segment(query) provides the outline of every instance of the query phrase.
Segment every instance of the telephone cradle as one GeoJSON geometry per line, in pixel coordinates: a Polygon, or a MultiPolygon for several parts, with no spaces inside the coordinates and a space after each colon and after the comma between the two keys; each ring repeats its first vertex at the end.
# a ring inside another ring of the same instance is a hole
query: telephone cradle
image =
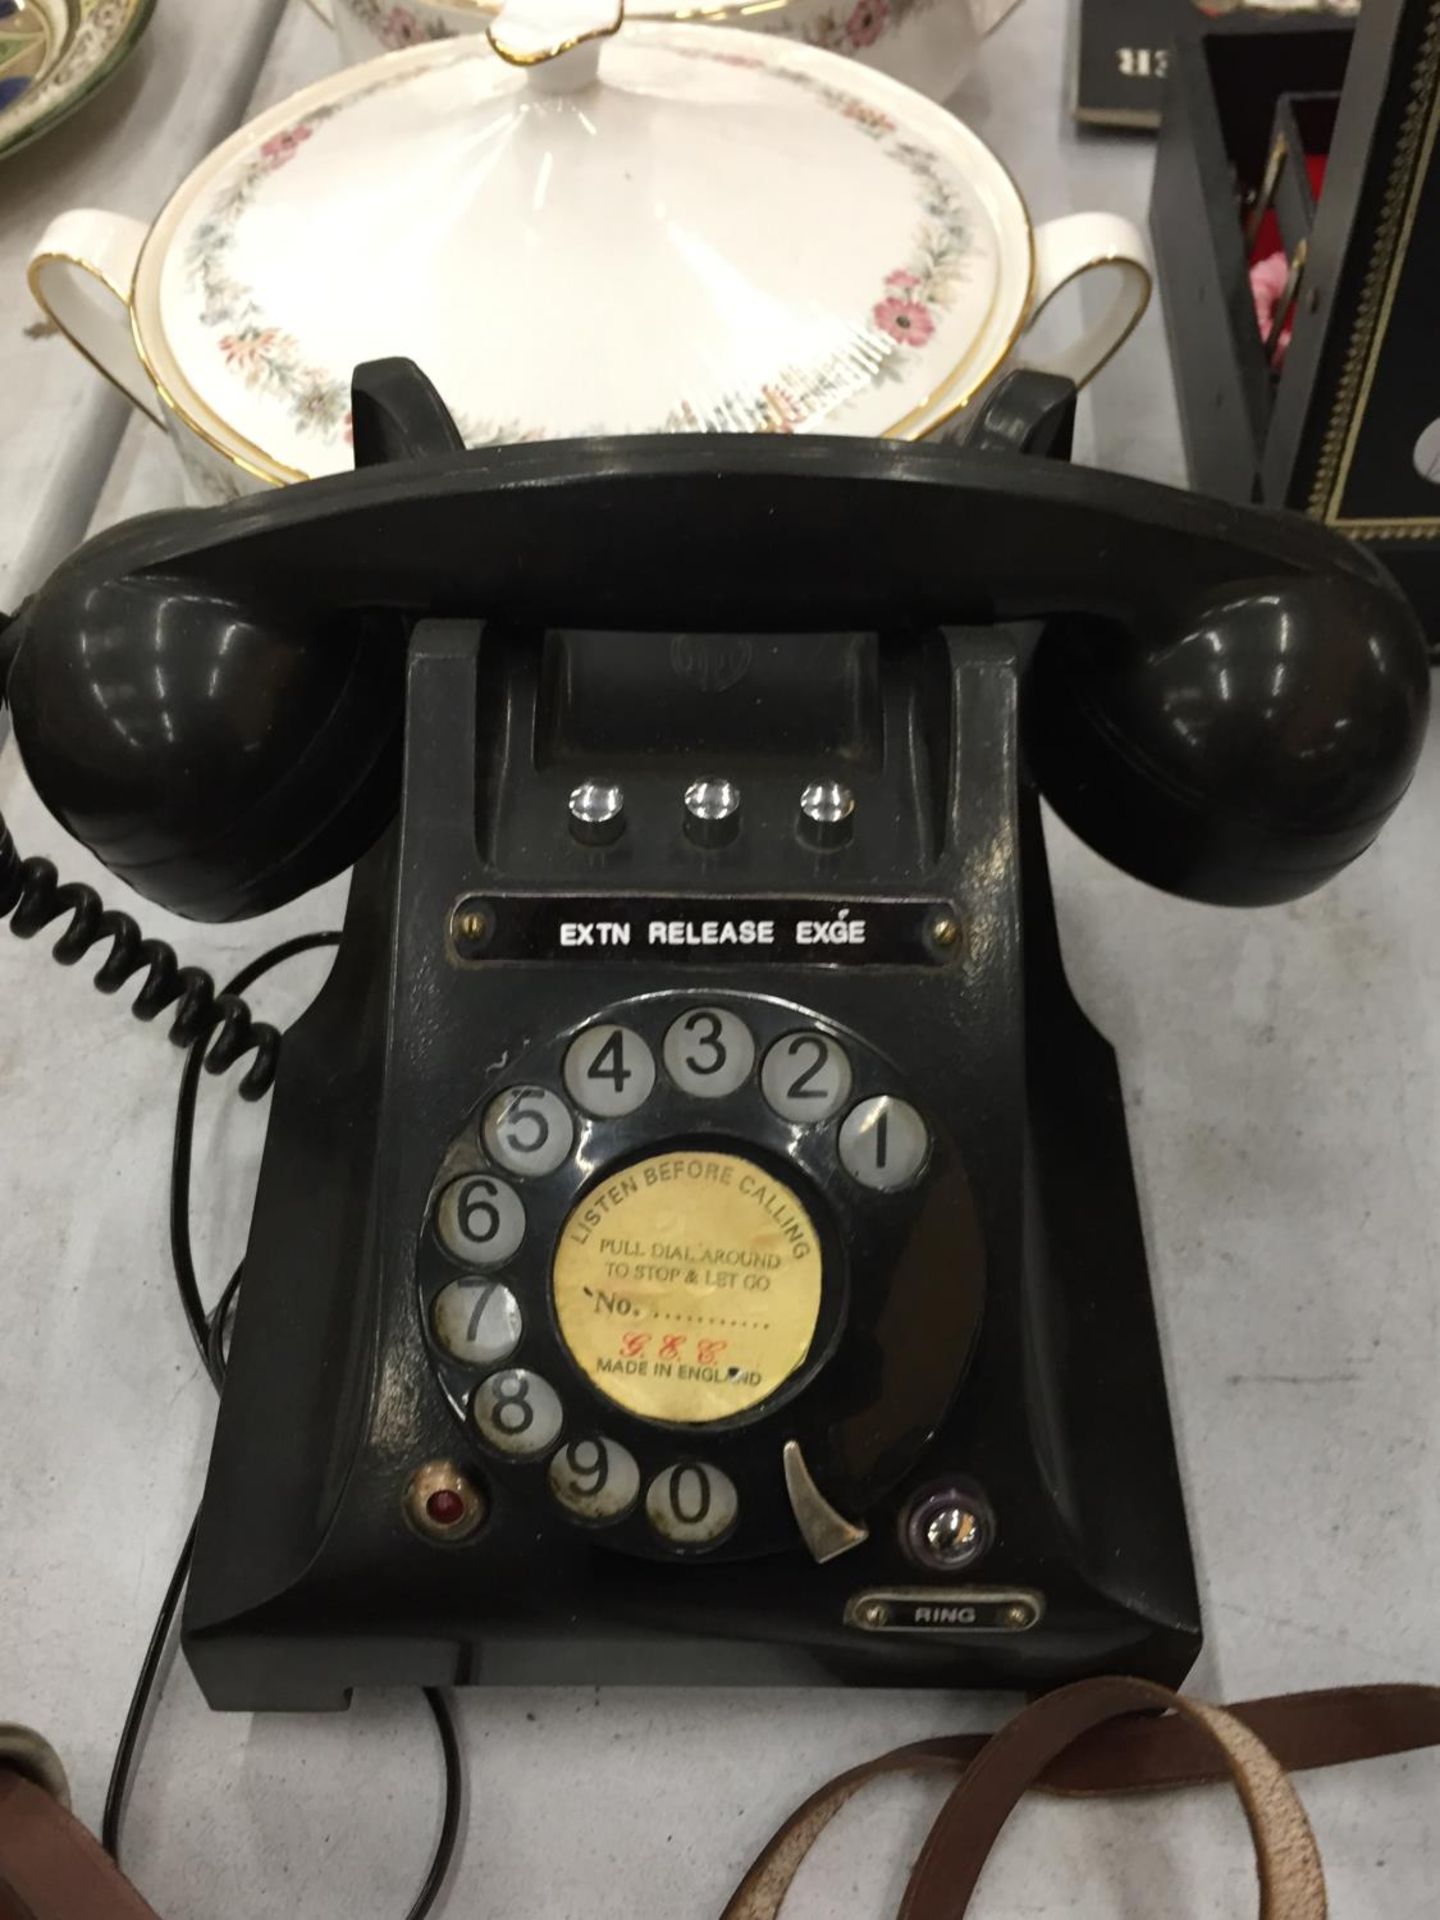
{"type": "MultiPolygon", "coordinates": [[[[1201,1625],[1116,1063],[1064,978],[1038,800],[1139,879],[1219,904],[1283,901],[1317,886],[1367,846],[1409,784],[1427,718],[1425,646],[1410,610],[1374,562],[1315,525],[1068,467],[1072,390],[1043,375],[1006,381],[958,449],[739,437],[616,440],[464,452],[434,392],[407,362],[356,373],[357,474],[218,509],[156,515],[89,543],[26,605],[3,639],[17,738],[36,786],[61,820],[142,894],[201,919],[263,912],[355,862],[334,970],[283,1044],[184,1617],[186,1655],[215,1707],[341,1707],[355,1685],[399,1683],[842,1683],[1032,1688],[1114,1671],[1179,1682],[1198,1654],[1201,1625]],[[172,672],[167,735],[135,664],[159,655],[172,672]]],[[[232,1008],[212,1014],[228,1059],[265,1039],[232,1008]]]]}

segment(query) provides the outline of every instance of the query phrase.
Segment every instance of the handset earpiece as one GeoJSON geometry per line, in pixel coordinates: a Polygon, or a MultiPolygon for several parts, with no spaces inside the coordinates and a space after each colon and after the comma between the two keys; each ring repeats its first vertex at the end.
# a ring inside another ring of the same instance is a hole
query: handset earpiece
{"type": "Polygon", "coordinates": [[[1029,662],[1023,705],[1025,748],[1031,774],[1060,817],[1099,853],[1135,876],[1177,894],[1221,904],[1275,905],[1322,885],[1369,845],[1403,795],[1414,772],[1427,721],[1429,682],[1423,638],[1407,605],[1377,568],[1257,579],[1187,598],[1132,632],[1095,619],[1061,616],[1050,622],[1029,662]]]}
{"type": "Polygon", "coordinates": [[[363,621],[353,620],[321,646],[310,623],[250,609],[230,598],[128,580],[99,587],[75,608],[53,595],[40,603],[47,620],[19,649],[10,684],[15,735],[33,785],[65,829],[142,896],[192,919],[222,921],[267,911],[343,869],[370,843],[394,809],[403,649],[366,646],[363,621]]]}
{"type": "MultiPolygon", "coordinates": [[[[123,530],[126,567],[109,573],[105,535],[61,569],[25,609],[8,691],[18,745],[39,794],[68,831],[141,895],[189,918],[221,921],[268,911],[346,869],[381,833],[397,803],[406,618],[396,611],[335,609],[282,595],[259,596],[167,567],[174,531],[207,515],[158,514],[123,530]]],[[[385,361],[356,370],[353,393],[357,466],[460,451],[462,439],[432,386],[410,361],[385,361]]]]}

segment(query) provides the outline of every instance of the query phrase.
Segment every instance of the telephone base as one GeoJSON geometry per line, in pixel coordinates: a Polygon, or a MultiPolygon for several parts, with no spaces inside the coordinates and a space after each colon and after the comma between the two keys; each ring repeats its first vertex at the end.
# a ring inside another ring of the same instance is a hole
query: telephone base
{"type": "MultiPolygon", "coordinates": [[[[966,636],[972,796],[996,810],[983,841],[1015,849],[991,891],[1013,896],[1015,942],[999,941],[977,1035],[953,1019],[954,1057],[921,1045],[904,1062],[916,1106],[932,1112],[962,1084],[978,1131],[965,1143],[988,1247],[985,1301],[958,1392],[861,1511],[830,1488],[827,1498],[865,1537],[820,1565],[802,1544],[786,1502],[780,1456],[806,1405],[804,1393],[732,1433],[742,1518],[732,1538],[700,1554],[647,1535],[645,1499],[619,1528],[578,1524],[558,1506],[545,1462],[507,1464],[441,1388],[416,1301],[414,1266],[430,1257],[414,1228],[441,1148],[480,1082],[516,1067],[508,1030],[531,1036],[568,1023],[535,1003],[507,1029],[504,995],[564,993],[579,970],[494,964],[471,971],[438,957],[427,931],[466,891],[448,865],[448,821],[474,853],[470,820],[426,790],[446,784],[445,715],[474,716],[475,637],[452,628],[415,646],[410,707],[426,749],[410,762],[405,823],[357,867],[334,972],[285,1042],[184,1621],[185,1652],[211,1705],[234,1710],[340,1708],[355,1686],[401,1684],[927,1685],[1032,1690],[1117,1671],[1179,1683],[1201,1646],[1197,1602],[1115,1058],[1073,1000],[1061,965],[1037,799],[1026,785],[985,779],[985,741],[1003,743],[1017,666],[1012,650],[966,636]],[[974,1569],[946,1576],[920,1568],[900,1534],[919,1492],[952,1483],[979,1489],[994,1535],[974,1569]],[[421,1537],[407,1519],[407,1490],[418,1467],[452,1462],[484,1496],[484,1524],[453,1545],[421,1537]],[[1018,1062],[1010,1105],[964,1057],[971,1042],[1018,1062]]],[[[637,1024],[664,989],[729,998],[758,1029],[777,1005],[812,1007],[846,1033],[870,1028],[902,1046],[904,1009],[879,1022],[874,973],[841,967],[705,972],[599,963],[574,990],[601,1005],[641,986],[637,1024]]],[[[554,1346],[538,1365],[565,1403],[565,1432],[618,1431],[647,1474],[646,1444],[706,1459],[723,1443],[705,1431],[683,1436],[604,1408],[554,1346]]],[[[886,1404],[923,1394],[928,1339],[882,1320],[868,1359],[886,1404]]],[[[927,987],[895,968],[912,1008],[927,987]]],[[[476,758],[459,720],[455,766],[476,758]]],[[[964,1253],[948,1227],[939,1251],[964,1253]]]]}

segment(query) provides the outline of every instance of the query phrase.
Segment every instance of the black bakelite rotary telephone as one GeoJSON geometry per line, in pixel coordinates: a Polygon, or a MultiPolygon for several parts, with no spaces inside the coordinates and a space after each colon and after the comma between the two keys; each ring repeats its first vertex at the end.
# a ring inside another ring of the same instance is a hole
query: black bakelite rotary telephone
{"type": "Polygon", "coordinates": [[[142,896],[202,920],[263,913],[355,863],[335,970],[275,1061],[276,1037],[97,899],[0,842],[0,905],[21,933],[65,918],[61,958],[110,942],[99,984],[141,981],[140,1012],[176,1007],[179,1038],[213,1033],[212,1065],[246,1055],[249,1092],[274,1084],[273,1110],[185,1616],[187,1655],[216,1706],[331,1706],[370,1681],[833,1680],[1034,1686],[1098,1671],[1182,1677],[1200,1642],[1196,1602],[1114,1060],[1067,991],[1055,935],[1037,793],[1092,845],[1139,879],[1217,904],[1282,902],[1318,886],[1369,845],[1411,779],[1428,709],[1425,647],[1410,610],[1370,559],[1314,524],[1066,466],[1072,391],[1025,373],[998,389],[958,450],[805,438],[637,438],[466,451],[435,394],[407,362],[356,375],[356,474],[131,523],[88,543],[26,604],[1,641],[17,740],[36,788],[65,826],[142,896]]]}

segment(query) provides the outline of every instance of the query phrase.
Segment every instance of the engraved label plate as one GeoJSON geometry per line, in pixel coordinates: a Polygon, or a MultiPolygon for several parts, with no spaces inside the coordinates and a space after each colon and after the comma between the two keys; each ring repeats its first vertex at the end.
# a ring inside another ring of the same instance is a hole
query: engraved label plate
{"type": "Polygon", "coordinates": [[[821,1303],[822,1258],[816,1230],[801,1200],[788,1186],[740,1155],[697,1150],[665,1152],[637,1162],[593,1188],[577,1203],[559,1237],[551,1279],[558,1327],[577,1364],[599,1391],[637,1415],[667,1422],[700,1423],[728,1418],[765,1401],[805,1363],[815,1334],[821,1303]]]}
{"type": "Polygon", "coordinates": [[[955,938],[955,909],[946,901],[849,898],[639,896],[641,897],[508,895],[486,901],[492,925],[483,951],[464,962],[479,965],[498,960],[587,962],[648,961],[716,963],[778,962],[832,965],[894,964],[938,966],[955,958],[963,943],[955,938]],[[931,929],[944,923],[947,940],[933,939],[931,929]]]}
{"type": "Polygon", "coordinates": [[[852,1596],[845,1606],[844,1624],[868,1632],[942,1636],[1023,1632],[1037,1625],[1046,1610],[1043,1596],[1034,1590],[975,1587],[894,1588],[865,1591],[852,1596]]]}

